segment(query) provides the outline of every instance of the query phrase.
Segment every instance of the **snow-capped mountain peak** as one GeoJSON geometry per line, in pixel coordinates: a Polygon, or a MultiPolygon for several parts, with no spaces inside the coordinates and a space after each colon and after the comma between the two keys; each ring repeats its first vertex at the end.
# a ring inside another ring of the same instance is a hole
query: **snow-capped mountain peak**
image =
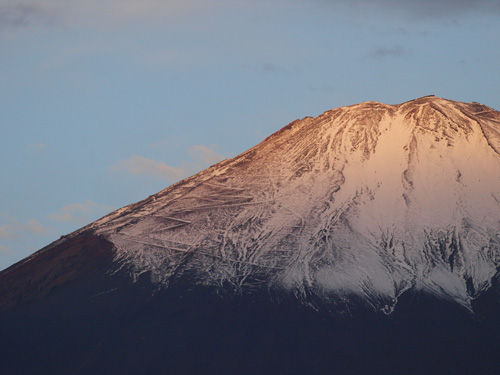
{"type": "Polygon", "coordinates": [[[166,287],[174,278],[189,274],[195,283],[206,285],[229,285],[236,289],[275,288],[288,290],[301,298],[310,292],[325,299],[359,295],[376,308],[391,312],[402,292],[414,288],[469,306],[472,299],[489,287],[500,263],[500,113],[479,103],[467,104],[430,96],[397,105],[368,102],[329,111],[316,118],[307,118],[293,122],[250,150],[230,160],[226,160],[143,201],[121,209],[90,225],[91,229],[110,240],[116,247],[115,260],[135,277],[151,271],[151,280],[166,287]]]}

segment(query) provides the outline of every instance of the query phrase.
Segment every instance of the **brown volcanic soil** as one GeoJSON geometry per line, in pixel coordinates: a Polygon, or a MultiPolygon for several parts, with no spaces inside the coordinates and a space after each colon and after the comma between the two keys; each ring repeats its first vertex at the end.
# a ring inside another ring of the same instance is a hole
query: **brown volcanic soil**
{"type": "Polygon", "coordinates": [[[0,273],[0,310],[10,309],[10,308],[43,299],[58,289],[76,280],[85,278],[108,270],[113,258],[113,245],[104,239],[85,232],[75,237],[56,245],[52,244],[36,253],[36,265],[31,262],[19,262],[0,273]]]}

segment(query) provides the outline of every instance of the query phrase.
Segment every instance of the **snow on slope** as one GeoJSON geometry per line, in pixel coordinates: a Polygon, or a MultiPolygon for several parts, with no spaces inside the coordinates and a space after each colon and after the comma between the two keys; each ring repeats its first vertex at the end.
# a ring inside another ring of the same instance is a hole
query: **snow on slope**
{"type": "Polygon", "coordinates": [[[398,105],[367,102],[326,112],[317,118],[307,118],[293,122],[258,145],[234,159],[226,160],[143,201],[120,209],[89,226],[116,245],[116,261],[136,276],[149,271],[154,282],[167,286],[174,277],[189,275],[195,283],[245,289],[264,287],[287,289],[301,297],[311,292],[323,298],[361,296],[375,308],[391,312],[402,292],[416,288],[470,307],[470,300],[488,288],[500,262],[500,112],[476,103],[468,104],[432,97],[426,97],[398,105]]]}

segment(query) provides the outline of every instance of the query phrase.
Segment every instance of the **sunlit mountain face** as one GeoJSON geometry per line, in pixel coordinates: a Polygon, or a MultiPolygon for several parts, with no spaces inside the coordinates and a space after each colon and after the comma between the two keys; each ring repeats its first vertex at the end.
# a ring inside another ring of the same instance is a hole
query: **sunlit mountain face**
{"type": "Polygon", "coordinates": [[[225,160],[142,201],[120,209],[55,242],[0,273],[0,339],[3,349],[0,358],[8,373],[87,374],[131,373],[338,374],[492,374],[500,372],[500,298],[498,270],[500,263],[500,112],[477,103],[463,103],[430,96],[397,105],[368,102],[331,110],[318,117],[296,120],[237,158],[225,160]]]}

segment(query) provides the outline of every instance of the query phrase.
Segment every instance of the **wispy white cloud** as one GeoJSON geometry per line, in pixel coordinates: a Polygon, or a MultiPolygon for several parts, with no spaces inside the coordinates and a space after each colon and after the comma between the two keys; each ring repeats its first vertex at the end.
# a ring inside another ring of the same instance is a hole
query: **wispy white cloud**
{"type": "Polygon", "coordinates": [[[12,248],[8,246],[4,246],[0,245],[0,253],[5,253],[9,254],[12,253],[12,248]]]}
{"type": "Polygon", "coordinates": [[[266,73],[286,72],[288,71],[283,67],[275,64],[266,62],[260,64],[260,68],[261,72],[266,73]]]}
{"type": "Polygon", "coordinates": [[[106,28],[129,24],[143,23],[144,25],[159,24],[167,20],[178,23],[183,17],[196,15],[201,19],[206,18],[210,13],[224,6],[240,6],[228,0],[170,0],[166,1],[158,0],[88,0],[84,1],[70,0],[47,0],[43,1],[25,0],[18,1],[14,0],[0,0],[0,29],[15,28],[23,28],[33,26],[47,26],[60,25],[66,27],[70,27],[74,25],[106,28]]]}
{"type": "Polygon", "coordinates": [[[0,239],[10,239],[18,237],[14,226],[10,224],[8,224],[0,226],[0,239]]]}
{"type": "Polygon", "coordinates": [[[0,0],[0,30],[12,29],[16,29],[37,26],[51,26],[59,23],[58,11],[57,8],[50,4],[50,2],[44,3],[32,1],[10,1],[0,0]]]}
{"type": "Polygon", "coordinates": [[[41,235],[45,235],[49,234],[52,230],[51,228],[45,226],[40,222],[36,219],[32,219],[27,222],[23,224],[21,224],[21,230],[31,234],[41,235]]]}
{"type": "Polygon", "coordinates": [[[391,48],[383,47],[379,47],[374,50],[373,51],[370,55],[370,57],[374,58],[395,57],[403,57],[407,55],[408,54],[407,50],[400,46],[389,47],[391,48]]]}
{"type": "Polygon", "coordinates": [[[494,14],[500,15],[500,1],[496,0],[478,0],[476,1],[464,0],[380,0],[376,1],[370,0],[320,0],[321,2],[333,5],[347,6],[357,12],[375,12],[380,11],[386,13],[397,13],[413,19],[452,17],[473,13],[494,14]]]}
{"type": "Polygon", "coordinates": [[[219,162],[225,159],[225,157],[214,150],[215,146],[200,145],[196,145],[191,147],[189,151],[192,156],[199,162],[203,164],[214,164],[219,162]]]}
{"type": "Polygon", "coordinates": [[[46,144],[41,143],[37,143],[35,144],[31,144],[26,146],[27,149],[31,152],[37,155],[40,155],[46,152],[48,147],[46,144]]]}
{"type": "Polygon", "coordinates": [[[59,210],[58,212],[54,213],[49,216],[52,220],[60,222],[71,222],[75,223],[84,224],[89,222],[102,216],[115,209],[115,207],[109,206],[103,205],[105,206],[100,205],[93,201],[89,200],[83,203],[75,203],[66,205],[59,210]]]}
{"type": "Polygon", "coordinates": [[[3,217],[8,219],[9,223],[0,226],[0,239],[19,239],[27,235],[47,235],[53,232],[53,229],[46,226],[36,219],[31,219],[26,222],[20,222],[14,218],[8,216],[4,214],[3,217]]]}
{"type": "Polygon", "coordinates": [[[163,162],[147,158],[142,156],[134,155],[111,166],[111,170],[117,172],[125,172],[134,175],[142,175],[161,178],[171,182],[180,180],[226,158],[215,150],[215,146],[200,145],[196,145],[189,148],[188,152],[194,160],[189,160],[185,161],[178,167],[171,166],[163,162]]]}
{"type": "Polygon", "coordinates": [[[132,155],[132,156],[115,164],[111,168],[115,171],[122,171],[134,175],[144,175],[160,177],[169,180],[177,180],[187,176],[188,172],[187,168],[180,168],[169,166],[163,162],[136,155],[132,155]]]}

